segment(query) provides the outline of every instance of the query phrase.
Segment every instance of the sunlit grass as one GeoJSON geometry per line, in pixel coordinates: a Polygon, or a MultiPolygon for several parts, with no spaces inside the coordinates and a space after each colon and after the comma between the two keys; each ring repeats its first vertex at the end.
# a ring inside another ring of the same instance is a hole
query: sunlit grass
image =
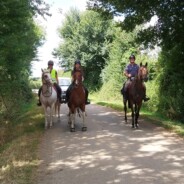
{"type": "MultiPolygon", "coordinates": [[[[168,130],[174,132],[183,137],[184,137],[184,124],[180,122],[172,120],[164,116],[158,112],[151,111],[147,110],[145,106],[143,104],[143,106],[141,109],[141,115],[148,119],[152,120],[153,123],[163,127],[168,130]]],[[[89,96],[90,98],[92,103],[93,103],[104,106],[109,107],[118,111],[123,111],[123,103],[122,98],[117,100],[112,98],[111,100],[104,100],[100,95],[100,99],[98,93],[93,93],[89,96]]],[[[127,111],[130,112],[130,110],[127,111]]]]}
{"type": "Polygon", "coordinates": [[[13,183],[31,184],[34,183],[34,173],[39,163],[38,161],[37,154],[38,146],[40,138],[43,133],[44,124],[43,109],[35,106],[35,102],[29,105],[22,111],[21,115],[17,119],[11,120],[14,122],[8,122],[12,125],[4,128],[7,128],[3,136],[6,141],[1,143],[0,152],[0,183],[4,184],[13,183]],[[11,137],[7,138],[6,136],[9,136],[8,131],[12,132],[11,133],[11,137]]]}

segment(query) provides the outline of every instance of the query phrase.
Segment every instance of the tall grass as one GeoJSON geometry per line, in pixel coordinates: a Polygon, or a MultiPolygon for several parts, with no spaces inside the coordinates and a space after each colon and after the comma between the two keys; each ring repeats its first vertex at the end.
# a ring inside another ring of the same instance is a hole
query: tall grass
{"type": "MultiPolygon", "coordinates": [[[[158,86],[157,86],[155,81],[151,81],[146,84],[147,88],[147,95],[151,98],[149,102],[143,103],[140,114],[145,117],[150,119],[154,123],[176,133],[181,136],[184,137],[184,124],[178,121],[175,121],[164,115],[157,111],[158,101],[158,86]]],[[[98,104],[104,106],[110,107],[113,109],[124,112],[123,111],[123,103],[122,96],[118,90],[115,91],[110,84],[107,84],[102,87],[100,91],[96,92],[92,92],[89,97],[93,103],[98,104]]]]}
{"type": "Polygon", "coordinates": [[[25,108],[22,112],[17,118],[9,120],[3,126],[1,123],[1,127],[0,154],[0,184],[31,184],[34,182],[33,173],[39,163],[38,162],[37,153],[37,149],[41,135],[42,135],[43,131],[44,124],[42,108],[35,107],[36,102],[35,101],[30,104],[25,105],[25,108]]]}

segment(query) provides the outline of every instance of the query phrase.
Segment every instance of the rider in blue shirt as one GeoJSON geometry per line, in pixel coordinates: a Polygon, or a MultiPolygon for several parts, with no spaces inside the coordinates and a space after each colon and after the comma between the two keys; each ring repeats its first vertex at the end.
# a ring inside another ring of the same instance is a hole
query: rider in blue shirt
{"type": "MultiPolygon", "coordinates": [[[[139,67],[135,62],[135,56],[133,55],[132,54],[129,58],[130,62],[131,63],[127,65],[124,71],[124,75],[127,77],[127,81],[125,83],[123,87],[123,93],[125,98],[127,98],[126,91],[127,93],[127,89],[129,85],[137,74],[138,74],[139,68],[139,67]]],[[[145,90],[145,95],[143,99],[145,102],[149,100],[151,98],[146,97],[146,88],[143,82],[143,86],[145,90]]]]}

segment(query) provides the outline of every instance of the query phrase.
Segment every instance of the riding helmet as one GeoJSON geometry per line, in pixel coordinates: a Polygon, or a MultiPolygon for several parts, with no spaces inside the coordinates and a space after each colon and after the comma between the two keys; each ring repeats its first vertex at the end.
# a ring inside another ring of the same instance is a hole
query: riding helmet
{"type": "Polygon", "coordinates": [[[75,62],[75,66],[77,64],[81,65],[81,64],[80,60],[76,60],[75,62]]]}
{"type": "Polygon", "coordinates": [[[130,55],[129,59],[134,59],[135,61],[135,55],[131,54],[133,55],[130,55]]]}
{"type": "Polygon", "coordinates": [[[54,65],[54,62],[51,60],[49,60],[48,63],[48,65],[54,65]]]}

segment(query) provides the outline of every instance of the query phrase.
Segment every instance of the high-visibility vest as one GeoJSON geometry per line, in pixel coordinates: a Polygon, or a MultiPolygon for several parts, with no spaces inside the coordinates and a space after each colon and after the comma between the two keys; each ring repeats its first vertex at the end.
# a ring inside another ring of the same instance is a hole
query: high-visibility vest
{"type": "Polygon", "coordinates": [[[52,82],[57,83],[56,76],[56,72],[58,72],[54,69],[52,69],[51,74],[51,76],[52,82]]]}

